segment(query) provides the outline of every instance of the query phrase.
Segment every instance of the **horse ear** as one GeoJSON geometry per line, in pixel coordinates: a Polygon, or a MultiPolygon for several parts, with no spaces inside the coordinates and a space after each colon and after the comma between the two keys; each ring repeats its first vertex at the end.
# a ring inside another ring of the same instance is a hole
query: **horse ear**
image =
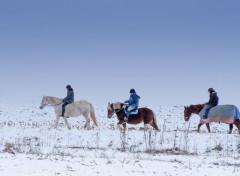
{"type": "Polygon", "coordinates": [[[111,110],[111,106],[109,101],[108,106],[108,110],[111,110]]]}

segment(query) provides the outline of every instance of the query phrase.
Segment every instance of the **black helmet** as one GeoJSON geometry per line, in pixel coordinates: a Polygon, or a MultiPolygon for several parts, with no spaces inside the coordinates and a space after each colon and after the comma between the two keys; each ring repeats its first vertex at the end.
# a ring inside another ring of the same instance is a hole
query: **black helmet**
{"type": "Polygon", "coordinates": [[[136,92],[133,88],[132,90],[131,88],[130,93],[136,93],[136,92]]]}
{"type": "Polygon", "coordinates": [[[213,92],[215,90],[213,88],[209,88],[208,91],[209,92],[213,92]]]}
{"type": "Polygon", "coordinates": [[[71,85],[67,85],[66,88],[69,89],[71,88],[71,85]]]}

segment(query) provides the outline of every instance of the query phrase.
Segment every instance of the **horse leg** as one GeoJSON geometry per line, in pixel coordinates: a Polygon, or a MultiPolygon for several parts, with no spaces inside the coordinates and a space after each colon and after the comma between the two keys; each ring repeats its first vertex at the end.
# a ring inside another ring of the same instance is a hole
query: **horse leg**
{"type": "Polygon", "coordinates": [[[121,131],[122,131],[121,124],[118,123],[117,126],[117,128],[121,131]]]}
{"type": "Polygon", "coordinates": [[[144,131],[147,131],[148,129],[148,124],[144,124],[144,131]]]}
{"type": "Polygon", "coordinates": [[[240,123],[238,119],[236,119],[234,121],[234,125],[238,128],[238,132],[240,135],[240,123]]]}
{"type": "Polygon", "coordinates": [[[238,134],[240,134],[240,123],[239,119],[236,119],[234,122],[234,123],[238,129],[238,134]]]}
{"type": "Polygon", "coordinates": [[[60,119],[60,116],[56,116],[56,118],[54,128],[56,129],[60,119]]]}
{"type": "Polygon", "coordinates": [[[86,118],[86,124],[85,122],[84,128],[89,130],[90,128],[90,118],[86,115],[84,115],[85,120],[86,118]]]}
{"type": "Polygon", "coordinates": [[[210,127],[209,123],[206,123],[206,126],[209,133],[211,133],[210,127]]]}
{"type": "Polygon", "coordinates": [[[123,130],[126,131],[126,123],[123,123],[123,130]]]}
{"type": "Polygon", "coordinates": [[[198,126],[197,131],[199,134],[200,130],[200,127],[204,124],[199,123],[198,126]]]}
{"type": "MultiPolygon", "coordinates": [[[[240,134],[240,124],[238,119],[234,119],[234,122],[233,122],[235,126],[236,126],[238,130],[238,134],[240,134]]],[[[230,124],[229,123],[229,125],[230,125],[230,124]]]]}
{"type": "Polygon", "coordinates": [[[68,122],[67,117],[63,117],[63,118],[65,122],[65,124],[66,124],[68,129],[71,130],[71,128],[68,122]]]}
{"type": "MultiPolygon", "coordinates": [[[[231,134],[232,133],[233,125],[234,124],[229,124],[229,130],[228,134],[231,134]]],[[[234,123],[235,125],[235,122],[234,123]]]]}

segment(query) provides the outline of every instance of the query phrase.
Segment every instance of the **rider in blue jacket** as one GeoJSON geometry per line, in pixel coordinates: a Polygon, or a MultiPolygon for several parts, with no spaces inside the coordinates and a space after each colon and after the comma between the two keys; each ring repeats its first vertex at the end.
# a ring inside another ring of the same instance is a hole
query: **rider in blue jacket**
{"type": "Polygon", "coordinates": [[[125,120],[128,121],[129,115],[130,115],[132,111],[134,111],[138,109],[140,96],[137,95],[135,90],[133,89],[131,89],[130,92],[130,96],[129,100],[128,100],[123,103],[128,103],[128,106],[126,108],[126,116],[125,120]]]}
{"type": "Polygon", "coordinates": [[[74,93],[72,88],[71,85],[67,85],[66,88],[68,90],[67,95],[68,96],[64,98],[63,101],[64,102],[62,106],[62,117],[64,117],[65,110],[65,106],[73,102],[74,102],[74,93]]]}

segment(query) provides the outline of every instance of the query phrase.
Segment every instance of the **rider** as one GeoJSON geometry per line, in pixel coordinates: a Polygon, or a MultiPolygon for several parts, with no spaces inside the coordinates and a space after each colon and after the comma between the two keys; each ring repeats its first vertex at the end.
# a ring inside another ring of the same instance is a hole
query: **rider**
{"type": "Polygon", "coordinates": [[[210,95],[210,98],[208,102],[204,104],[207,106],[205,112],[204,116],[203,117],[203,118],[207,118],[208,116],[209,110],[213,107],[218,105],[219,98],[216,91],[212,88],[209,88],[208,91],[210,95]]]}
{"type": "Polygon", "coordinates": [[[62,106],[62,117],[64,117],[65,110],[65,106],[73,102],[74,102],[74,93],[72,88],[71,85],[67,85],[66,88],[68,90],[67,93],[67,97],[66,97],[61,101],[64,102],[62,106]]]}
{"type": "Polygon", "coordinates": [[[135,90],[133,89],[131,89],[130,92],[130,96],[129,100],[128,100],[123,103],[128,103],[127,107],[126,108],[126,114],[125,121],[128,121],[129,115],[130,115],[132,111],[134,111],[138,109],[140,96],[137,95],[135,90]]]}

